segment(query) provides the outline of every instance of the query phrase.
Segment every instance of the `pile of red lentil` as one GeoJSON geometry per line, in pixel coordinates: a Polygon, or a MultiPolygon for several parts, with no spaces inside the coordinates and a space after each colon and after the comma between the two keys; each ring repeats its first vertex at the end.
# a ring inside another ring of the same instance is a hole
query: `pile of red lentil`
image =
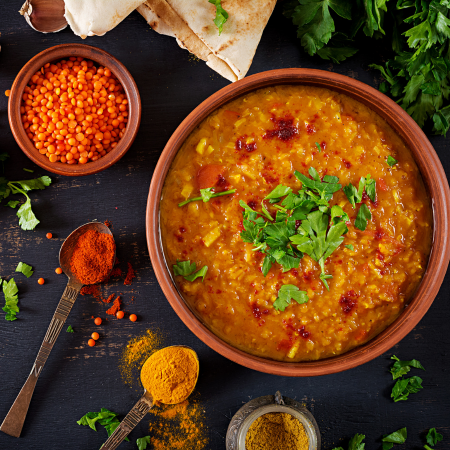
{"type": "Polygon", "coordinates": [[[86,60],[81,57],[71,57],[55,63],[48,63],[32,76],[24,91],[21,108],[22,120],[25,130],[39,152],[48,157],[51,162],[60,162],[70,164],[84,164],[90,161],[95,161],[114,149],[124,133],[128,119],[128,102],[122,86],[108,68],[95,66],[93,61],[86,60]]]}

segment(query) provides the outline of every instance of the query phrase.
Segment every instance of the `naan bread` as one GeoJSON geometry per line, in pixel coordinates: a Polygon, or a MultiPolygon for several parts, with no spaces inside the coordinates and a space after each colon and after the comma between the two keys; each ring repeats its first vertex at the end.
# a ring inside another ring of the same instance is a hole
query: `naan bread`
{"type": "Polygon", "coordinates": [[[101,36],[115,27],[143,2],[143,0],[65,0],[65,17],[71,28],[75,34],[83,38],[96,35],[101,36]]]}
{"type": "Polygon", "coordinates": [[[137,8],[153,29],[159,33],[176,37],[178,44],[203,60],[212,68],[230,81],[234,81],[244,78],[251,64],[263,31],[276,4],[276,0],[222,0],[222,6],[229,13],[229,17],[220,36],[217,28],[213,22],[217,8],[206,0],[148,0],[137,8]]]}

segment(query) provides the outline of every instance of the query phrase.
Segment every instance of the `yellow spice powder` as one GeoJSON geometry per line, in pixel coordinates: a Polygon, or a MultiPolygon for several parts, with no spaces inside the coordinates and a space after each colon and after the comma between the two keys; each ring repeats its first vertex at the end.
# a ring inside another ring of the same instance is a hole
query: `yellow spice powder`
{"type": "Polygon", "coordinates": [[[248,431],[246,437],[246,450],[308,450],[309,444],[309,440],[305,430],[301,422],[296,418],[290,414],[286,413],[268,413],[260,417],[253,422],[248,431]]]}

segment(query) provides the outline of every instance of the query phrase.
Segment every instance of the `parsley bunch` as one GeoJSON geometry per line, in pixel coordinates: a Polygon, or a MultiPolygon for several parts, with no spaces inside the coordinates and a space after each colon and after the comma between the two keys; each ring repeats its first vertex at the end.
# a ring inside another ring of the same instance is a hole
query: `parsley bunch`
{"type": "MultiPolygon", "coordinates": [[[[26,197],[26,201],[20,207],[17,212],[17,216],[19,217],[19,224],[23,230],[33,230],[40,222],[36,217],[31,207],[31,200],[27,193],[32,190],[42,190],[51,184],[51,179],[47,176],[43,176],[35,179],[16,181],[8,181],[3,175],[0,179],[0,202],[4,199],[8,198],[10,194],[22,194],[26,197]]],[[[14,208],[18,205],[19,201],[9,201],[7,206],[14,208]]],[[[4,161],[10,156],[6,153],[2,153],[0,156],[0,161],[4,161]]]]}
{"type": "MultiPolygon", "coordinates": [[[[253,251],[261,251],[265,256],[262,266],[262,272],[265,277],[275,262],[281,265],[283,272],[299,267],[300,259],[306,254],[319,264],[321,271],[320,278],[325,287],[329,290],[327,279],[333,277],[325,272],[325,260],[341,245],[348,230],[346,223],[350,219],[340,206],[336,205],[331,207],[329,203],[335,193],[342,188],[338,177],[325,175],[322,181],[317,171],[312,166],[309,170],[310,178],[297,171],[293,173],[302,183],[302,188],[295,194],[290,187],[282,185],[277,186],[265,199],[277,209],[275,220],[265,206],[261,203],[261,212],[253,211],[243,200],[239,202],[243,209],[243,223],[244,229],[240,234],[242,241],[254,244],[253,251]]],[[[358,190],[351,183],[343,189],[353,206],[362,201],[362,197],[364,189],[370,198],[374,200],[376,195],[375,188],[375,181],[369,176],[361,178],[358,190]]],[[[369,209],[363,203],[354,226],[364,230],[371,215],[369,209]]]]}

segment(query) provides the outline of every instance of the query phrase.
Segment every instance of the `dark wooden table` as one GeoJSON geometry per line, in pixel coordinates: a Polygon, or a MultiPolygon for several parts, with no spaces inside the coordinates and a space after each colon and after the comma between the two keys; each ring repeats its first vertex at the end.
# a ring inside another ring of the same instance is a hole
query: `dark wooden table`
{"type": "MultiPolygon", "coordinates": [[[[408,430],[407,444],[398,448],[423,449],[424,431],[437,426],[446,439],[436,449],[450,448],[450,401],[449,364],[450,280],[448,276],[430,310],[417,327],[391,351],[364,365],[346,372],[322,377],[293,379],[255,372],[228,361],[207,347],[190,332],[175,314],[160,289],[150,263],[145,236],[145,210],[149,184],[159,155],[172,132],[192,109],[228,82],[178,47],[174,39],[153,32],[139,14],[133,13],[106,36],[87,38],[84,43],[105,49],[124,63],[136,80],[143,103],[142,124],[135,143],[125,157],[110,169],[96,175],[79,178],[52,177],[54,184],[43,192],[32,192],[33,206],[41,224],[33,231],[21,231],[13,209],[0,205],[0,277],[15,276],[19,288],[20,308],[19,320],[7,323],[0,312],[0,422],[7,413],[29,372],[65,284],[65,277],[54,274],[61,243],[74,228],[94,219],[111,221],[118,246],[118,256],[123,261],[131,260],[138,273],[132,286],[110,285],[110,292],[123,292],[125,304],[135,295],[135,303],[126,308],[140,316],[137,323],[111,321],[102,328],[102,339],[95,348],[87,347],[87,340],[95,328],[91,316],[104,315],[104,307],[91,298],[79,297],[68,319],[77,333],[61,333],[37,385],[21,438],[17,439],[0,433],[0,449],[98,449],[106,436],[103,430],[96,433],[75,423],[86,412],[106,407],[124,416],[137,399],[137,390],[128,388],[120,379],[118,357],[129,338],[158,326],[165,334],[165,344],[188,344],[198,352],[202,368],[197,390],[206,411],[210,442],[207,449],[224,450],[224,436],[231,416],[249,399],[279,391],[284,395],[304,401],[317,419],[322,435],[324,450],[332,448],[357,432],[366,434],[366,450],[379,449],[382,435],[406,426],[408,430]],[[405,402],[393,403],[389,396],[393,383],[388,370],[392,353],[404,359],[418,358],[427,370],[421,373],[424,389],[405,402]],[[20,260],[35,267],[35,275],[29,279],[13,273],[20,260]],[[46,278],[46,285],[37,285],[37,277],[46,278]],[[49,230],[56,236],[51,241],[44,237],[49,230]]],[[[1,1],[0,6],[0,152],[7,151],[12,156],[6,166],[6,176],[11,180],[31,178],[22,168],[34,169],[37,176],[45,173],[26,158],[13,139],[7,120],[7,99],[2,93],[11,86],[20,68],[35,54],[55,44],[81,42],[69,29],[56,34],[41,34],[32,30],[18,13],[22,1],[1,1]]],[[[338,65],[306,56],[299,46],[294,28],[282,15],[279,5],[269,22],[257,51],[249,74],[285,67],[313,67],[342,73],[374,86],[379,80],[378,75],[368,69],[368,64],[380,60],[380,45],[368,47],[348,62],[338,65]]],[[[450,174],[450,155],[446,138],[429,136],[446,170],[450,174]]],[[[132,440],[149,433],[147,418],[131,435],[132,440]]],[[[121,444],[123,449],[137,448],[133,442],[121,444]]]]}

